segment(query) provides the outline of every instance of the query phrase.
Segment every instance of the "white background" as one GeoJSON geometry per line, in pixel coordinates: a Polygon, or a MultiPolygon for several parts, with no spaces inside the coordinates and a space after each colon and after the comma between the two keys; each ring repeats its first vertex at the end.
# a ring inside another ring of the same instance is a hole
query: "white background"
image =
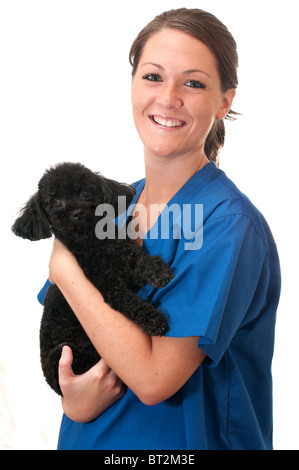
{"type": "Polygon", "coordinates": [[[237,40],[240,58],[239,79],[240,83],[234,109],[243,114],[237,122],[227,124],[227,143],[221,155],[221,167],[264,213],[276,238],[282,264],[283,288],[278,314],[275,355],[273,367],[274,385],[274,443],[276,449],[299,449],[298,420],[299,375],[297,346],[299,325],[298,278],[298,131],[297,127],[298,101],[298,6],[296,0],[252,0],[248,3],[237,0],[174,0],[128,1],[116,0],[109,2],[89,0],[0,0],[0,148],[1,166],[1,266],[0,377],[2,389],[0,403],[0,448],[31,449],[55,449],[61,416],[60,399],[46,386],[40,370],[38,335],[42,310],[36,300],[36,295],[46,279],[52,240],[31,243],[12,236],[10,229],[18,209],[36,189],[37,183],[46,168],[60,161],[79,161],[93,169],[102,171],[104,175],[130,183],[144,176],[142,146],[136,133],[131,115],[130,94],[130,67],[128,60],[130,45],[141,28],[156,15],[165,10],[184,6],[206,9],[220,18],[228,27],[237,40]]]}

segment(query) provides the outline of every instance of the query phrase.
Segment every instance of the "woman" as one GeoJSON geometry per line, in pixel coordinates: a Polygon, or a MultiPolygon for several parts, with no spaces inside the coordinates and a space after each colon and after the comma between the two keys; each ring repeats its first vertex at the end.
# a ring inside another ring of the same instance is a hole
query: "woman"
{"type": "Polygon", "coordinates": [[[50,280],[58,285],[103,359],[84,375],[75,376],[71,370],[72,356],[71,348],[65,347],[60,361],[59,372],[64,414],[59,441],[59,449],[193,449],[272,449],[272,394],[271,365],[273,350],[275,320],[280,288],[280,271],[276,247],[267,224],[261,214],[214,163],[224,142],[224,119],[232,116],[231,106],[236,92],[238,59],[234,40],[225,26],[211,14],[198,10],[180,9],[164,13],[153,20],[139,35],[133,44],[130,57],[133,66],[132,101],[135,124],[144,146],[146,180],[137,181],[135,201],[146,208],[145,217],[138,217],[140,242],[148,253],[160,255],[172,268],[174,279],[164,289],[156,290],[147,285],[138,293],[166,312],[171,328],[165,337],[148,337],[134,324],[104,303],[102,296],[85,277],[76,260],[60,242],[55,241],[50,262],[50,280]],[[159,231],[159,218],[154,220],[149,211],[153,204],[175,204],[181,208],[199,205],[203,208],[203,220],[199,222],[191,217],[194,236],[193,245],[187,249],[185,236],[165,238],[159,231]],[[150,237],[153,230],[159,237],[150,237]]]}

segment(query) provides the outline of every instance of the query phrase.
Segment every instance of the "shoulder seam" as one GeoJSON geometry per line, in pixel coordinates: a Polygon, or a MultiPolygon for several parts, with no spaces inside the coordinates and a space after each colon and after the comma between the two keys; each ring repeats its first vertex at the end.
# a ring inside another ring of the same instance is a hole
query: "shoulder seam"
{"type": "Polygon", "coordinates": [[[227,214],[220,216],[216,217],[206,221],[207,222],[203,224],[206,225],[216,220],[220,219],[224,219],[228,217],[235,217],[237,216],[246,218],[248,220],[249,224],[248,226],[251,225],[258,236],[261,240],[265,248],[267,253],[268,253],[268,248],[267,244],[261,235],[256,228],[253,222],[248,215],[247,215],[243,213],[230,213],[232,214],[227,214]]]}

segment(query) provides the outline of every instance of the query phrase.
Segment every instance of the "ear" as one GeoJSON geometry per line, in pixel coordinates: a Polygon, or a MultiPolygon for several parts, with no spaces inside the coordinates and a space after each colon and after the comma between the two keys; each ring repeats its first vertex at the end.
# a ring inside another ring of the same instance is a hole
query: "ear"
{"type": "Polygon", "coordinates": [[[222,103],[217,113],[216,118],[218,120],[224,119],[225,117],[229,112],[232,106],[233,101],[236,94],[236,89],[234,88],[230,88],[224,93],[222,103]]]}
{"type": "Polygon", "coordinates": [[[31,198],[26,204],[21,211],[21,214],[12,227],[13,234],[14,232],[17,236],[34,241],[42,239],[50,238],[52,234],[49,223],[47,219],[40,206],[38,199],[38,193],[37,193],[31,197],[31,198]]]}
{"type": "Polygon", "coordinates": [[[126,207],[124,207],[124,211],[128,208],[136,192],[134,187],[130,185],[118,182],[98,175],[99,181],[100,186],[104,196],[105,200],[104,202],[112,205],[116,211],[116,214],[119,215],[118,211],[119,207],[118,201],[118,197],[122,196],[126,196],[126,207]]]}

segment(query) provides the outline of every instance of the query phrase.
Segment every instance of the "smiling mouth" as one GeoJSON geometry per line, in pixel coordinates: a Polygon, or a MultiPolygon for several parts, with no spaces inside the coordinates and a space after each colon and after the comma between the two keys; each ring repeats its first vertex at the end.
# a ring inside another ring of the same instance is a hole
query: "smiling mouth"
{"type": "Polygon", "coordinates": [[[166,128],[180,128],[184,126],[185,126],[186,122],[183,121],[178,119],[168,118],[164,118],[159,116],[153,115],[149,117],[151,118],[151,119],[154,123],[166,128]]]}

